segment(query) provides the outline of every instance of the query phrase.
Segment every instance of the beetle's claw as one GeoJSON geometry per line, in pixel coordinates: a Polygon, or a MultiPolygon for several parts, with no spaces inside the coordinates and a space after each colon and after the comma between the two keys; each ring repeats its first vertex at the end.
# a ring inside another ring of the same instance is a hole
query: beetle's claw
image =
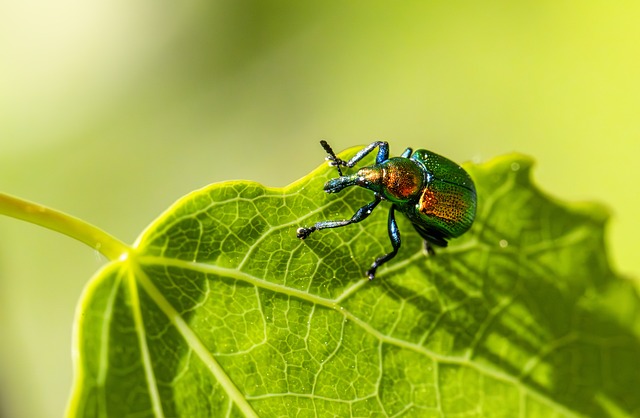
{"type": "Polygon", "coordinates": [[[372,267],[368,270],[367,270],[366,274],[370,282],[371,281],[375,278],[375,273],[376,269],[372,267]]]}
{"type": "Polygon", "coordinates": [[[305,228],[300,227],[302,228],[298,228],[296,232],[297,238],[302,239],[308,238],[307,237],[317,229],[315,227],[305,228]]]}

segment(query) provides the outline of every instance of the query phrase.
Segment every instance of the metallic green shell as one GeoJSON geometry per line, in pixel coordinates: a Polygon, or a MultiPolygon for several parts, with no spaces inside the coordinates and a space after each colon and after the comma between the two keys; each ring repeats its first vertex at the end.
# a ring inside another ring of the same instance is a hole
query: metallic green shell
{"type": "Polygon", "coordinates": [[[453,161],[427,150],[416,150],[410,158],[423,166],[426,174],[426,180],[420,197],[412,209],[403,208],[403,212],[411,219],[417,229],[421,229],[427,234],[442,239],[458,237],[470,228],[475,218],[477,199],[475,187],[473,181],[465,170],[453,161]]]}

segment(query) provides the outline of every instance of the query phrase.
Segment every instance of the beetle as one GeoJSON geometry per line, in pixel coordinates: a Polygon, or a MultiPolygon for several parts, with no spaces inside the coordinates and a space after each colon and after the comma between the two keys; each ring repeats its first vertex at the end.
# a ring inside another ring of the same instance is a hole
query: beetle
{"type": "Polygon", "coordinates": [[[359,186],[373,191],[375,199],[362,207],[349,219],[320,221],[309,227],[297,228],[297,237],[305,240],[312,232],[328,228],[337,228],[360,222],[367,218],[382,200],[390,201],[391,205],[388,217],[388,232],[393,251],[376,258],[366,274],[372,281],[379,267],[396,256],[401,245],[400,234],[395,216],[396,211],[400,212],[408,218],[417,232],[424,240],[427,253],[434,254],[433,246],[446,247],[449,239],[459,237],[471,227],[475,218],[477,199],[474,182],[465,170],[453,161],[428,150],[407,148],[399,157],[389,158],[389,144],[384,141],[375,141],[358,152],[348,161],[339,159],[325,140],[319,142],[327,153],[328,164],[336,167],[340,177],[331,179],[323,186],[326,193],[337,193],[350,186],[359,186]],[[352,167],[378,147],[375,164],[360,168],[355,174],[343,175],[341,167],[352,167]]]}

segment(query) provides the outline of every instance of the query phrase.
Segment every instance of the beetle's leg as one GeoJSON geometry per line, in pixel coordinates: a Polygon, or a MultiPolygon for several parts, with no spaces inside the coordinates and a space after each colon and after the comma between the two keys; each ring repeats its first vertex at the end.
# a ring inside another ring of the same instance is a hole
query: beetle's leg
{"type": "MultiPolygon", "coordinates": [[[[387,142],[385,141],[379,141],[372,143],[374,144],[378,144],[379,148],[378,153],[376,157],[376,164],[380,164],[389,159],[389,146],[387,142]]],[[[364,157],[364,155],[358,160],[358,161],[364,157]]]]}
{"type": "Polygon", "coordinates": [[[424,248],[427,253],[432,255],[436,253],[435,252],[432,246],[447,247],[448,245],[446,238],[442,234],[437,232],[433,230],[429,230],[419,225],[414,223],[414,228],[423,239],[424,241],[424,248]]]}
{"type": "Polygon", "coordinates": [[[429,255],[431,256],[435,255],[435,251],[433,247],[429,241],[425,240],[423,242],[424,247],[424,251],[429,255]]]}
{"type": "Polygon", "coordinates": [[[387,141],[375,141],[367,146],[361,150],[348,161],[343,160],[338,158],[334,159],[331,159],[330,165],[339,165],[348,167],[352,167],[370,153],[376,148],[379,147],[378,153],[376,157],[376,164],[380,164],[385,161],[389,158],[389,147],[387,141]]]}
{"type": "Polygon", "coordinates": [[[401,155],[401,157],[405,158],[409,158],[411,155],[413,151],[412,148],[408,147],[401,155]]]}
{"type": "Polygon", "coordinates": [[[349,219],[333,221],[321,221],[308,228],[297,228],[297,237],[301,239],[305,239],[313,232],[321,229],[342,227],[350,224],[360,222],[369,216],[373,210],[381,201],[381,197],[376,193],[375,200],[362,207],[349,219]]]}
{"type": "Polygon", "coordinates": [[[367,146],[361,150],[345,164],[348,167],[353,167],[353,166],[376,148],[379,147],[379,149],[376,158],[376,164],[380,164],[385,161],[389,159],[389,147],[387,141],[375,141],[367,146]]]}
{"type": "Polygon", "coordinates": [[[401,245],[401,241],[400,234],[395,217],[394,210],[395,212],[395,205],[390,208],[388,222],[388,231],[392,246],[393,250],[389,253],[377,258],[374,262],[371,267],[366,273],[370,281],[374,279],[377,268],[386,262],[390,260],[395,257],[401,245]]]}

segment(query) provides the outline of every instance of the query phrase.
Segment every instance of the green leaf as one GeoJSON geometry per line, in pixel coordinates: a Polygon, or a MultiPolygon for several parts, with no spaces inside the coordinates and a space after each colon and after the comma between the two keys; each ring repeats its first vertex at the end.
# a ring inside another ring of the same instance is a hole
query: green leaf
{"type": "Polygon", "coordinates": [[[640,302],[632,284],[616,276],[608,264],[604,246],[605,210],[595,205],[557,203],[530,184],[531,160],[515,155],[467,168],[477,184],[479,205],[476,222],[469,232],[432,256],[425,255],[421,241],[404,218],[399,219],[403,244],[397,257],[380,269],[373,283],[363,275],[375,257],[389,250],[384,203],[364,222],[339,229],[318,231],[303,242],[295,237],[296,228],[321,220],[347,218],[371,198],[370,192],[355,187],[333,196],[322,192],[323,183],[337,173],[325,165],[285,189],[271,188],[244,181],[215,184],[182,198],[143,233],[128,256],[107,265],[90,282],[78,308],[76,338],[76,377],[68,412],[70,417],[204,417],[208,416],[319,417],[509,417],[640,416],[640,302]]]}

